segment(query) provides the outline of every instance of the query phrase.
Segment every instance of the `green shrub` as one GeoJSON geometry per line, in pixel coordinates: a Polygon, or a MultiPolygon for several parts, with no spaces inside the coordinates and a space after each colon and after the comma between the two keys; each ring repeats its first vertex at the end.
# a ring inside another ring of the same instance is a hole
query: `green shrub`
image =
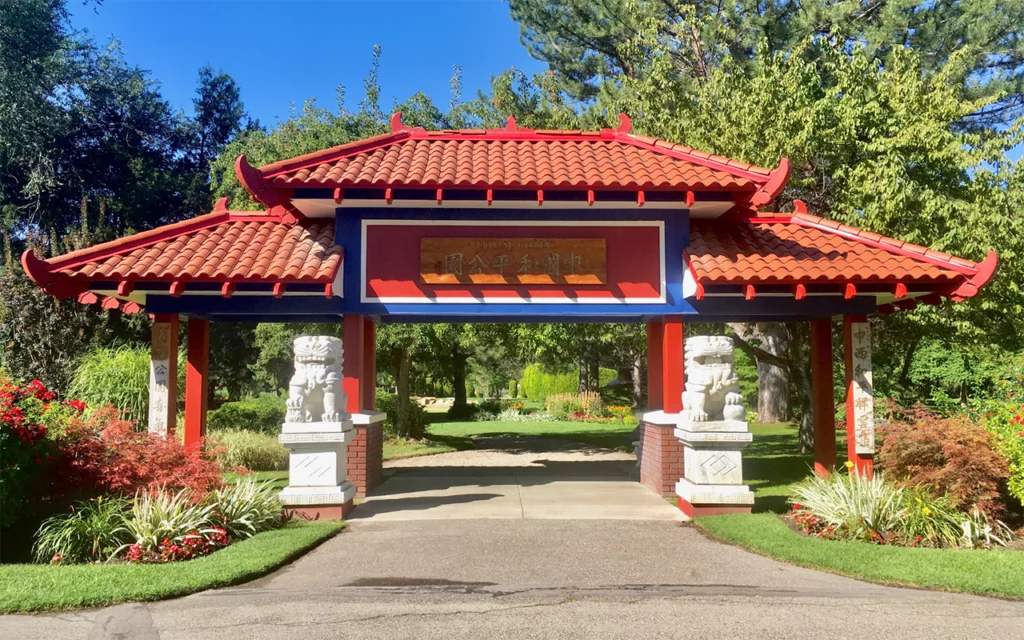
{"type": "Polygon", "coordinates": [[[110,558],[118,548],[130,541],[122,529],[129,504],[127,499],[100,497],[94,500],[76,503],[71,513],[61,514],[49,518],[43,522],[36,534],[36,541],[33,547],[33,555],[36,561],[42,563],[82,563],[100,561],[110,558]]]}
{"type": "Polygon", "coordinates": [[[398,426],[399,420],[398,400],[395,394],[384,392],[378,392],[376,399],[376,410],[388,413],[384,425],[384,435],[389,438],[400,437],[419,439],[424,437],[430,419],[423,407],[417,402],[410,400],[406,405],[402,412],[404,432],[399,434],[398,426]]]}
{"type": "Polygon", "coordinates": [[[565,393],[548,396],[546,404],[547,412],[563,420],[577,415],[590,416],[600,416],[603,412],[603,403],[600,394],[596,392],[585,392],[581,393],[565,393]]]}
{"type": "Polygon", "coordinates": [[[226,468],[243,467],[252,471],[270,471],[286,469],[288,465],[288,450],[278,442],[277,437],[262,433],[237,429],[227,429],[213,432],[209,437],[215,446],[211,449],[222,466],[226,468]]]}
{"type": "Polygon", "coordinates": [[[1008,464],[1009,477],[1007,481],[1007,491],[1024,506],[1024,406],[1017,402],[1000,402],[992,401],[984,403],[979,412],[986,428],[994,436],[996,449],[1008,464]]]}
{"type": "Polygon", "coordinates": [[[278,497],[278,491],[271,482],[259,482],[249,476],[234,484],[224,486],[207,496],[207,502],[215,507],[212,521],[226,530],[233,539],[246,539],[258,533],[278,527],[283,523],[283,509],[278,497]]]}
{"type": "Polygon", "coordinates": [[[574,371],[562,373],[549,373],[539,364],[532,364],[524,370],[522,380],[520,384],[520,396],[533,400],[543,401],[550,395],[577,392],[579,381],[578,371],[574,371]]]}
{"type": "MultiPolygon", "coordinates": [[[[99,347],[81,358],[74,372],[69,390],[69,396],[83,400],[91,407],[114,406],[121,410],[124,417],[136,423],[140,429],[147,426],[150,370],[150,348],[144,345],[123,345],[115,347],[99,347]]],[[[178,371],[178,387],[183,387],[185,370],[183,356],[179,356],[178,371]]]]}
{"type": "Polygon", "coordinates": [[[284,398],[273,394],[262,394],[261,396],[227,403],[208,414],[208,427],[212,430],[236,429],[261,432],[267,434],[278,434],[285,419],[286,409],[284,398]]]}

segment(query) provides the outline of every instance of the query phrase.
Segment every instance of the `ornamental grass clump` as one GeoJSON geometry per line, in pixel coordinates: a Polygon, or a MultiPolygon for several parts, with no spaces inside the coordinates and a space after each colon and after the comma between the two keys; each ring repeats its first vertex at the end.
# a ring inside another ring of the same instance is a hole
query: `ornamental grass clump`
{"type": "Polygon", "coordinates": [[[871,477],[862,476],[854,472],[847,474],[836,472],[825,478],[813,475],[793,486],[792,513],[795,521],[805,534],[832,540],[846,540],[913,547],[964,548],[1003,546],[1013,537],[1007,526],[997,520],[994,525],[980,508],[973,508],[969,513],[956,508],[949,496],[935,496],[925,487],[901,487],[887,480],[883,472],[877,472],[871,477]]]}
{"type": "Polygon", "coordinates": [[[258,432],[235,429],[213,432],[209,437],[210,442],[216,445],[213,449],[216,458],[223,467],[229,469],[243,467],[252,471],[272,471],[286,469],[288,464],[288,451],[278,441],[277,437],[258,432]]]}
{"type": "Polygon", "coordinates": [[[103,561],[114,555],[115,551],[130,541],[127,534],[123,529],[124,518],[129,508],[129,501],[122,498],[101,497],[76,503],[70,514],[62,514],[51,517],[44,521],[36,534],[36,541],[33,547],[33,555],[36,561],[42,563],[83,563],[103,561]]]}
{"type": "Polygon", "coordinates": [[[235,539],[246,539],[258,533],[278,527],[284,522],[283,509],[278,497],[278,492],[271,482],[259,482],[252,478],[244,478],[235,484],[222,487],[209,495],[207,500],[213,508],[212,521],[224,529],[235,539]]]}
{"type": "Polygon", "coordinates": [[[187,538],[191,539],[197,536],[204,537],[219,533],[212,520],[217,505],[196,502],[193,493],[187,488],[174,493],[160,489],[139,491],[136,495],[130,513],[125,517],[123,525],[117,531],[126,535],[131,542],[123,545],[114,554],[127,551],[128,559],[138,561],[157,561],[170,545],[184,546],[187,538]]]}

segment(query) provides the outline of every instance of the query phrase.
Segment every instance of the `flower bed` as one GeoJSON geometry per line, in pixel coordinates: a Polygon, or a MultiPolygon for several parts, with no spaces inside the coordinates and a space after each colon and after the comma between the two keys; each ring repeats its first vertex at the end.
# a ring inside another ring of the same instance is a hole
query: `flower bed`
{"type": "Polygon", "coordinates": [[[989,548],[1005,546],[1014,537],[1008,527],[998,520],[992,520],[978,507],[963,511],[957,508],[947,495],[935,496],[924,487],[905,488],[888,481],[882,472],[875,473],[871,478],[837,472],[826,478],[813,475],[793,486],[792,510],[790,514],[797,529],[805,535],[830,540],[858,541],[882,545],[946,548],[989,548]]]}

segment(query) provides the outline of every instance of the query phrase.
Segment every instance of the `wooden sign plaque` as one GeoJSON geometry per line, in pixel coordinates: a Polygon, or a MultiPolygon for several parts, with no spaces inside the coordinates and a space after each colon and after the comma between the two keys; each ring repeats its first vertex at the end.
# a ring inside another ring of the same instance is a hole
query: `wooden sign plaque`
{"type": "Polygon", "coordinates": [[[548,284],[597,285],[606,284],[606,240],[602,238],[421,238],[420,243],[420,279],[425,284],[548,284]]]}

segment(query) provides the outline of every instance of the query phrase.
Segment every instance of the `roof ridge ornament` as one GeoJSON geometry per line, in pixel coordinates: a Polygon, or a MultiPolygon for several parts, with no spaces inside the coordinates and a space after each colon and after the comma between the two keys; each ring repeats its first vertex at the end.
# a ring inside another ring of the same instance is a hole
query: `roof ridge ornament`
{"type": "Polygon", "coordinates": [[[510,113],[506,121],[505,128],[506,131],[515,131],[519,129],[518,124],[516,119],[514,115],[510,113]]]}
{"type": "Polygon", "coordinates": [[[402,111],[397,111],[392,114],[390,121],[391,130],[392,134],[403,133],[424,133],[427,131],[422,127],[416,127],[405,124],[402,120],[402,111]]]}
{"type": "Polygon", "coordinates": [[[615,127],[614,131],[617,133],[626,134],[630,134],[631,132],[632,123],[631,118],[627,115],[620,112],[618,116],[619,121],[619,125],[615,127]]]}

